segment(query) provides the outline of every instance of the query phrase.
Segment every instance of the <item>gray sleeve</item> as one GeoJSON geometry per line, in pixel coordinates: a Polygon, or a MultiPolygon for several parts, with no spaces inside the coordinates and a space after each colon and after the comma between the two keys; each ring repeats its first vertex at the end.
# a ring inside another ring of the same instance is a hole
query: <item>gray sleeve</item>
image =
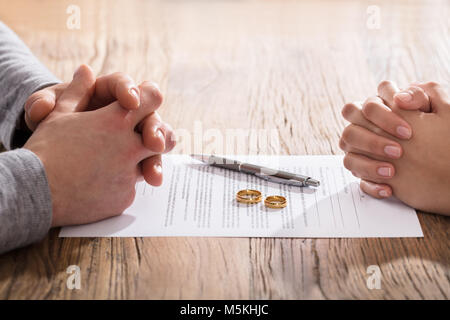
{"type": "MultiPolygon", "coordinates": [[[[35,242],[45,236],[51,226],[52,210],[51,194],[43,165],[37,156],[29,150],[21,149],[0,153],[0,253],[35,242]]],[[[25,45],[10,29],[0,22],[0,140],[7,149],[21,146],[13,143],[20,121],[23,117],[23,107],[26,100],[33,92],[43,87],[59,82],[33,55],[25,45]]]]}
{"type": "Polygon", "coordinates": [[[19,38],[16,34],[0,21],[0,140],[7,149],[21,146],[13,144],[15,134],[23,114],[23,107],[28,97],[34,92],[44,87],[60,82],[54,75],[50,73],[46,67],[36,58],[19,38]]]}
{"type": "Polygon", "coordinates": [[[38,157],[31,151],[24,149],[17,149],[9,152],[0,153],[0,254],[10,250],[30,244],[43,238],[50,228],[52,207],[51,196],[44,168],[38,157]]]}

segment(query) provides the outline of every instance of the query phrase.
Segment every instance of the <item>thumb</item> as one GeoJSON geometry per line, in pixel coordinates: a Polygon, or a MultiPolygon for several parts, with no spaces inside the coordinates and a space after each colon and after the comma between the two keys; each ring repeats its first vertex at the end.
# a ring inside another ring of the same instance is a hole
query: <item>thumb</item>
{"type": "Polygon", "coordinates": [[[56,95],[55,91],[54,86],[49,88],[45,88],[34,93],[30,96],[25,104],[25,121],[28,127],[32,131],[34,131],[39,123],[53,111],[55,105],[56,99],[56,95]]]}
{"type": "Polygon", "coordinates": [[[431,106],[429,97],[426,93],[421,87],[417,86],[411,86],[406,89],[398,92],[394,96],[394,101],[397,106],[402,109],[407,110],[419,110],[427,113],[431,112],[431,106]]]}
{"type": "Polygon", "coordinates": [[[430,108],[430,112],[434,112],[438,113],[445,112],[450,112],[450,98],[449,96],[441,85],[435,82],[428,82],[423,84],[417,85],[421,87],[429,98],[431,107],[430,108]]]}
{"type": "Polygon", "coordinates": [[[55,107],[55,111],[62,112],[77,112],[82,111],[86,109],[91,98],[94,93],[95,89],[95,77],[91,68],[87,65],[83,64],[76,70],[73,76],[73,79],[65,90],[58,99],[55,107]]]}

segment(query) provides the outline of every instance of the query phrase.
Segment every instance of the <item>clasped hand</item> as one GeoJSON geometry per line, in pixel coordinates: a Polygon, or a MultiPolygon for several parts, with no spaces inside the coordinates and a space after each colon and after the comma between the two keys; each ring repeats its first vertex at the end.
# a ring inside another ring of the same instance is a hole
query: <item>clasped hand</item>
{"type": "Polygon", "coordinates": [[[52,226],[57,226],[89,223],[121,214],[132,202],[135,196],[135,183],[143,177],[151,185],[160,185],[162,181],[161,153],[170,151],[175,145],[173,133],[169,125],[163,122],[156,111],[162,103],[162,96],[157,86],[147,81],[136,87],[131,78],[121,73],[95,78],[90,67],[83,65],[77,69],[71,82],[66,84],[59,84],[39,91],[30,96],[25,106],[25,119],[28,126],[34,132],[24,146],[39,157],[44,166],[52,198],[52,226]]]}
{"type": "Polygon", "coordinates": [[[393,82],[383,81],[378,88],[378,96],[370,97],[361,105],[354,103],[346,104],[342,111],[344,118],[352,123],[344,129],[340,142],[340,148],[345,151],[344,166],[357,177],[361,178],[361,190],[377,198],[386,198],[394,195],[403,202],[415,208],[434,213],[450,214],[450,97],[438,83],[416,83],[403,90],[399,90],[393,82]]]}

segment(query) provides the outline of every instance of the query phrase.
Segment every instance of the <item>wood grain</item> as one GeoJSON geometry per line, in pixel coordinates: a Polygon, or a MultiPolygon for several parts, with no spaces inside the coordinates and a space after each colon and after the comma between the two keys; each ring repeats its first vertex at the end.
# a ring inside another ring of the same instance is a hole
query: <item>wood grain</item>
{"type": "MultiPolygon", "coordinates": [[[[445,1],[375,1],[381,10],[381,29],[368,29],[366,8],[374,1],[114,1],[75,1],[81,8],[81,30],[66,29],[66,7],[74,1],[26,1],[0,2],[0,18],[17,32],[37,56],[61,79],[69,80],[73,71],[81,63],[89,63],[99,75],[122,70],[140,81],[146,79],[158,82],[166,98],[160,114],[180,132],[194,132],[195,126],[201,125],[203,130],[214,129],[225,134],[227,129],[273,129],[279,132],[278,141],[244,145],[243,153],[278,154],[340,154],[338,139],[345,124],[339,111],[345,102],[363,99],[375,92],[378,81],[391,79],[403,85],[415,80],[433,80],[441,82],[449,89],[450,79],[449,3],[445,1]]],[[[450,219],[430,214],[418,213],[425,238],[381,239],[152,238],[109,238],[59,239],[55,229],[41,243],[0,256],[0,299],[131,299],[135,298],[154,299],[353,299],[450,299],[449,234],[450,219]],[[380,265],[382,276],[382,290],[367,290],[367,266],[380,265]],[[66,268],[73,264],[81,267],[82,285],[81,290],[68,290],[66,268]]],[[[180,141],[176,152],[191,152],[207,146],[180,141]]]]}

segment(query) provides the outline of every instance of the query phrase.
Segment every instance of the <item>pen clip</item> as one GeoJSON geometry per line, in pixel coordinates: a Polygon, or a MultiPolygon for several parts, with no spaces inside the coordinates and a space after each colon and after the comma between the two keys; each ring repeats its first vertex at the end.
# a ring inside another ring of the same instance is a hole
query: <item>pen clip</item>
{"type": "Polygon", "coordinates": [[[297,180],[292,179],[288,179],[277,177],[273,175],[269,175],[261,173],[255,173],[255,175],[267,181],[271,182],[284,184],[298,186],[302,187],[306,186],[305,183],[297,180]]]}

